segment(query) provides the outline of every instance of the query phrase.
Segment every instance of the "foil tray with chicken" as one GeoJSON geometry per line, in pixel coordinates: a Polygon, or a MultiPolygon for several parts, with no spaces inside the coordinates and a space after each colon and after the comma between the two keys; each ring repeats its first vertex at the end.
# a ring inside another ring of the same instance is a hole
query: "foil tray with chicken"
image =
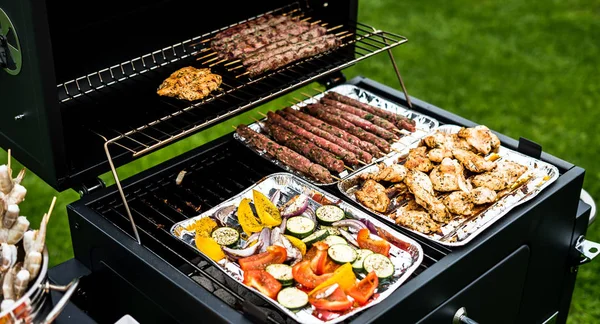
{"type": "MultiPolygon", "coordinates": [[[[499,202],[505,196],[512,194],[526,183],[535,178],[530,164],[516,162],[497,153],[501,150],[499,138],[485,126],[481,125],[470,128],[461,127],[457,132],[436,131],[423,138],[417,145],[391,162],[383,162],[368,172],[359,172],[354,176],[347,177],[344,184],[340,183],[340,190],[351,196],[364,206],[380,215],[385,215],[401,226],[426,235],[440,239],[457,239],[456,232],[459,227],[499,202]]],[[[542,176],[542,183],[549,180],[550,176],[542,176]]]]}

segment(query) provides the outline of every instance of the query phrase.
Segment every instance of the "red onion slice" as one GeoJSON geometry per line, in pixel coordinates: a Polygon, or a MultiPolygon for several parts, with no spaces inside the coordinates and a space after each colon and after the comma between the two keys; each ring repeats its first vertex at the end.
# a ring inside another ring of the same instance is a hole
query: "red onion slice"
{"type": "Polygon", "coordinates": [[[347,227],[352,228],[357,231],[367,227],[365,224],[358,220],[352,219],[347,219],[339,221],[338,221],[331,224],[335,227],[347,227]]]}
{"type": "Polygon", "coordinates": [[[300,215],[307,209],[309,202],[309,196],[302,194],[292,197],[281,209],[281,216],[286,218],[300,215]]]}

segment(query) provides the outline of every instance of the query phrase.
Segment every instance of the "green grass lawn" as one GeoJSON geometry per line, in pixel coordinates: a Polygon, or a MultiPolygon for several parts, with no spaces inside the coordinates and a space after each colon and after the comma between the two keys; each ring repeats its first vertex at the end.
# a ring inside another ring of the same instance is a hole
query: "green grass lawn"
{"type": "MultiPolygon", "coordinates": [[[[587,169],[584,187],[594,197],[600,197],[600,174],[598,144],[600,136],[597,130],[600,111],[595,105],[600,99],[600,0],[541,1],[499,0],[411,1],[369,0],[360,2],[360,21],[409,37],[409,43],[393,50],[410,94],[515,138],[522,136],[540,143],[545,151],[587,169]]],[[[581,266],[569,319],[570,323],[595,323],[600,316],[600,261],[581,266]]],[[[231,131],[231,125],[251,122],[252,111],[118,169],[121,175],[126,177],[191,149],[231,131]]],[[[49,228],[48,245],[52,265],[72,258],[72,252],[65,206],[79,197],[72,190],[60,194],[49,228]]],[[[29,189],[27,199],[21,206],[23,215],[27,215],[36,229],[55,192],[30,172],[23,183],[29,189]]],[[[358,75],[364,75],[393,87],[400,88],[386,54],[381,54],[345,71],[348,78],[358,75]]],[[[284,105],[293,94],[257,109],[264,111],[284,105]]],[[[588,233],[588,239],[600,241],[600,227],[593,224],[588,233]]],[[[103,179],[112,184],[110,175],[103,175],[103,179]]]]}

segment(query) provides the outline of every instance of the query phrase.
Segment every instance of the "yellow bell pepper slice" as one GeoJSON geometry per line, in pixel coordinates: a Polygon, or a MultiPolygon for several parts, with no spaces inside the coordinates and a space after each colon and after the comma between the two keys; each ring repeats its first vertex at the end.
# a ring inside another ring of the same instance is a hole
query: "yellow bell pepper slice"
{"type": "Polygon", "coordinates": [[[356,277],[353,271],[351,263],[346,263],[334,271],[334,275],[313,289],[309,295],[325,287],[330,286],[336,283],[345,291],[346,291],[356,284],[356,277]]]}
{"type": "Polygon", "coordinates": [[[289,235],[285,235],[293,246],[299,249],[303,257],[306,254],[307,248],[305,243],[301,240],[293,236],[289,235]]]}
{"type": "Polygon", "coordinates": [[[203,253],[210,258],[215,261],[219,261],[226,257],[220,246],[216,241],[209,237],[200,236],[197,232],[195,239],[196,247],[203,253]]]}
{"type": "Polygon", "coordinates": [[[251,235],[251,234],[256,232],[260,232],[264,226],[260,224],[254,215],[250,205],[250,199],[244,198],[240,203],[237,211],[238,221],[242,227],[242,228],[247,235],[251,235]]]}
{"type": "Polygon", "coordinates": [[[260,192],[256,190],[253,190],[253,198],[256,209],[259,217],[262,223],[267,226],[277,226],[281,224],[282,220],[280,213],[278,209],[270,200],[270,199],[260,192]]]}
{"type": "Polygon", "coordinates": [[[217,223],[212,219],[209,217],[204,217],[202,218],[197,220],[193,223],[187,226],[186,230],[190,231],[194,230],[196,233],[196,235],[200,235],[204,237],[210,237],[211,234],[213,230],[217,227],[217,223]]]}

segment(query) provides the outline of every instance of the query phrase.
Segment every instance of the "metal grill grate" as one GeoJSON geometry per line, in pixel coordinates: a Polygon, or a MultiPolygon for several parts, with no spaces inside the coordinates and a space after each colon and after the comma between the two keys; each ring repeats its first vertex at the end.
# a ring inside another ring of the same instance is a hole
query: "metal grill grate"
{"type": "MultiPolygon", "coordinates": [[[[207,210],[245,189],[268,174],[279,171],[274,166],[263,163],[259,158],[243,150],[239,143],[230,140],[188,161],[185,166],[169,169],[125,189],[126,196],[139,233],[144,237],[143,245],[180,270],[203,287],[239,311],[247,315],[248,302],[258,306],[269,322],[278,323],[290,320],[233,280],[229,280],[217,269],[210,265],[181,242],[170,235],[169,230],[174,223],[200,214],[199,207],[203,210],[207,210]],[[178,173],[185,168],[187,173],[179,186],[175,182],[178,173]]],[[[91,208],[101,214],[134,238],[123,203],[118,194],[114,193],[90,204],[91,208]]],[[[422,265],[412,274],[413,278],[450,252],[447,248],[408,234],[423,246],[425,255],[422,265]]]]}

